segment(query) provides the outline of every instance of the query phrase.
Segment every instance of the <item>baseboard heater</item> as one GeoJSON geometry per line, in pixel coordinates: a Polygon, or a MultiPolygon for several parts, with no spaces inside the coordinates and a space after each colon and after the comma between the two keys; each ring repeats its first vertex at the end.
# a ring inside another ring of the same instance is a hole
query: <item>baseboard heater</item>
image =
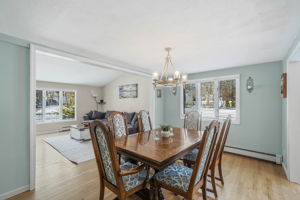
{"type": "Polygon", "coordinates": [[[227,146],[225,146],[224,151],[227,152],[240,155],[249,157],[254,158],[255,158],[268,161],[273,162],[277,164],[282,164],[282,155],[274,154],[269,154],[255,151],[243,149],[242,148],[227,146]]]}

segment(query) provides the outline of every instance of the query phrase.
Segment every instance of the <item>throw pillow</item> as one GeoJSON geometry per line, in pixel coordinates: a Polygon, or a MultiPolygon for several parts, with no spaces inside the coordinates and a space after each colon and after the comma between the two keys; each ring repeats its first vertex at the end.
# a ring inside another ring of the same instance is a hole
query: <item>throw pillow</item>
{"type": "Polygon", "coordinates": [[[93,114],[92,118],[93,117],[95,119],[104,119],[105,115],[105,113],[96,111],[94,111],[93,114]]]}
{"type": "Polygon", "coordinates": [[[93,117],[93,111],[89,111],[91,112],[87,113],[87,117],[88,116],[90,120],[94,120],[93,117]]]}
{"type": "Polygon", "coordinates": [[[130,124],[135,114],[135,112],[131,113],[125,112],[122,113],[125,115],[127,122],[127,124],[130,124]]]}
{"type": "Polygon", "coordinates": [[[134,117],[132,119],[131,124],[133,127],[136,121],[137,121],[138,115],[137,113],[134,113],[134,117]]]}

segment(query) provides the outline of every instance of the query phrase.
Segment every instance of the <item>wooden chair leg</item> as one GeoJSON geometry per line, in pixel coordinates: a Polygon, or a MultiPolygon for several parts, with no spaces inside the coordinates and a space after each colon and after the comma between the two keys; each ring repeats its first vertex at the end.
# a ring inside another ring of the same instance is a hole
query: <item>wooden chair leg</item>
{"type": "Polygon", "coordinates": [[[211,171],[211,181],[213,192],[215,196],[216,199],[217,197],[217,192],[215,180],[215,168],[212,168],[211,171]]]}
{"type": "Polygon", "coordinates": [[[104,181],[100,181],[100,193],[99,200],[104,200],[104,194],[105,188],[104,181]]]}
{"type": "Polygon", "coordinates": [[[201,189],[202,189],[202,196],[203,200],[207,200],[206,187],[206,180],[207,182],[206,178],[204,178],[204,182],[201,189]]]}
{"type": "Polygon", "coordinates": [[[218,168],[220,179],[223,186],[224,184],[224,179],[222,173],[222,166],[221,162],[222,164],[221,160],[218,164],[218,168]]]}

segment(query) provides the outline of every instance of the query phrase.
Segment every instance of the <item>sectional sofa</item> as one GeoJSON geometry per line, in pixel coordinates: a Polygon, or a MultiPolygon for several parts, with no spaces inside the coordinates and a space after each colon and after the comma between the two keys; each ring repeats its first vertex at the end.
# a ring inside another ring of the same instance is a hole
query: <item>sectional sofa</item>
{"type": "MultiPolygon", "coordinates": [[[[88,113],[83,117],[84,123],[87,123],[97,119],[100,120],[109,128],[108,116],[109,117],[113,112],[117,112],[115,111],[100,112],[98,111],[91,111],[88,113]]],[[[123,112],[121,113],[125,115],[127,121],[127,125],[129,133],[130,134],[137,133],[138,131],[138,117],[136,112],[123,112]]]]}

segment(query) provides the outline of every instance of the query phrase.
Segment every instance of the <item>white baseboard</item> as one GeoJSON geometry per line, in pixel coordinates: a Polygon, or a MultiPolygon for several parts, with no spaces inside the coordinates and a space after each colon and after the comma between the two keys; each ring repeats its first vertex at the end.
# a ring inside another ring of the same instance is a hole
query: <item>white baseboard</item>
{"type": "Polygon", "coordinates": [[[62,128],[60,129],[53,130],[43,131],[37,132],[36,135],[41,135],[55,133],[65,131],[71,130],[68,128],[62,128]]]}
{"type": "Polygon", "coordinates": [[[258,152],[242,149],[234,147],[225,146],[224,151],[227,152],[236,154],[245,156],[259,159],[268,161],[273,162],[277,164],[281,164],[281,155],[277,155],[269,154],[258,152]]]}
{"type": "Polygon", "coordinates": [[[286,176],[289,181],[289,177],[287,169],[283,161],[282,166],[283,168],[286,176]]]}
{"type": "Polygon", "coordinates": [[[0,200],[4,200],[6,199],[14,196],[29,190],[30,189],[29,185],[24,185],[26,186],[23,186],[19,188],[17,188],[8,192],[1,194],[0,195],[0,200]]]}
{"type": "Polygon", "coordinates": [[[36,135],[41,135],[46,134],[55,133],[59,132],[58,128],[57,130],[53,130],[43,131],[36,132],[36,135]]]}

